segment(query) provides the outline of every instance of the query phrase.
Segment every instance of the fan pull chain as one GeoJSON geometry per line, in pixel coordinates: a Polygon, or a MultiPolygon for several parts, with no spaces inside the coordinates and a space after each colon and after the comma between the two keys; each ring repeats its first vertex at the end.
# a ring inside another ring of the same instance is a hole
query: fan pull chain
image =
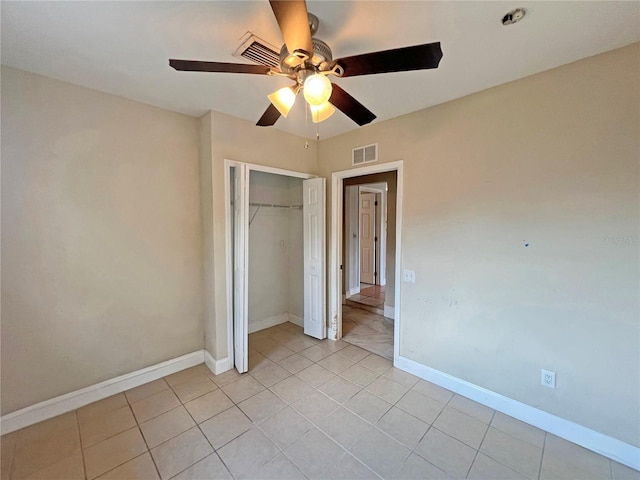
{"type": "MultiPolygon", "coordinates": [[[[308,104],[307,106],[305,101],[305,131],[308,124],[308,115],[309,109],[308,104]]],[[[309,149],[309,142],[307,141],[305,141],[304,149],[309,149]]]]}

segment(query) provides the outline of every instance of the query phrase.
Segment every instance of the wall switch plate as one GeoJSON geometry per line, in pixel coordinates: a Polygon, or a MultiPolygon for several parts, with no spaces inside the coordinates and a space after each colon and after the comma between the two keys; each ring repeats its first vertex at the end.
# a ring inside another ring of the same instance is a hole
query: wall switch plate
{"type": "Polygon", "coordinates": [[[544,386],[555,389],[556,385],[556,383],[555,372],[550,371],[543,369],[541,371],[541,384],[544,386]]]}
{"type": "Polygon", "coordinates": [[[403,272],[403,282],[408,283],[415,283],[415,271],[411,270],[404,269],[403,272]]]}

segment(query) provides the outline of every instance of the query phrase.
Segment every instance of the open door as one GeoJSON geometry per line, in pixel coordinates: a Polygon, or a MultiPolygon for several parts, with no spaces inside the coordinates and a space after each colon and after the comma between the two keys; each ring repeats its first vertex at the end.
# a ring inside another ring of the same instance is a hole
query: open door
{"type": "Polygon", "coordinates": [[[325,234],[325,202],[326,180],[322,178],[303,180],[303,208],[304,260],[304,333],[313,337],[320,339],[326,338],[326,327],[325,314],[326,296],[325,243],[326,239],[325,234]]]}
{"type": "Polygon", "coordinates": [[[360,223],[360,281],[369,284],[376,284],[376,278],[375,264],[376,266],[375,255],[375,194],[362,192],[360,195],[359,225],[360,223]]]}
{"type": "Polygon", "coordinates": [[[233,298],[234,358],[235,367],[240,374],[248,371],[248,277],[247,273],[248,267],[248,234],[249,230],[248,219],[249,197],[249,171],[246,165],[241,164],[231,170],[234,174],[232,178],[233,190],[234,250],[234,273],[233,282],[234,294],[233,298]]]}

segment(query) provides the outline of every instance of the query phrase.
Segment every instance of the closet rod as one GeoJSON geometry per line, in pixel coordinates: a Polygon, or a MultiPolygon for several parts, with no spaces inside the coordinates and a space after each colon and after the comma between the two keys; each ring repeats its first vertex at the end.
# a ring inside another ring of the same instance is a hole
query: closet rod
{"type": "MultiPolygon", "coordinates": [[[[282,205],[278,204],[260,203],[249,203],[249,206],[263,207],[278,208],[300,209],[302,209],[304,205],[282,205]]],[[[230,205],[233,206],[235,202],[231,202],[230,205]]]]}
{"type": "MultiPolygon", "coordinates": [[[[252,207],[259,207],[280,208],[297,208],[298,210],[302,210],[302,205],[280,205],[273,203],[250,203],[249,206],[252,207]]],[[[231,206],[233,206],[233,202],[231,202],[231,206]]]]}
{"type": "Polygon", "coordinates": [[[298,209],[302,209],[302,205],[282,205],[278,204],[260,203],[249,203],[249,206],[265,207],[276,208],[285,208],[298,209]]]}

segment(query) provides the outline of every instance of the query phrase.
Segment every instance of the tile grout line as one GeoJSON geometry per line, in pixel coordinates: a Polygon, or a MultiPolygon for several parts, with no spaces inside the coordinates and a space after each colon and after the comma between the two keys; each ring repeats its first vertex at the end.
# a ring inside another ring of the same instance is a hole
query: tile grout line
{"type": "MultiPolygon", "coordinates": [[[[162,479],[157,465],[149,447],[147,440],[143,433],[138,420],[133,411],[132,405],[127,396],[125,392],[121,392],[124,396],[128,406],[136,423],[136,425],[143,440],[147,449],[147,452],[153,464],[159,479],[162,479]]],[[[132,459],[128,461],[130,461],[135,459],[144,454],[144,453],[132,459]]],[[[165,377],[162,377],[166,384],[165,377]]],[[[170,385],[168,389],[171,389],[170,385]]]]}
{"type": "MultiPolygon", "coordinates": [[[[246,415],[228,395],[223,391],[221,386],[216,383],[212,379],[212,381],[222,393],[232,404],[232,406],[215,415],[206,419],[199,423],[193,417],[184,403],[182,405],[194,422],[199,430],[211,447],[213,451],[210,455],[208,455],[191,465],[190,465],[180,472],[176,474],[176,476],[196,464],[213,454],[216,455],[231,477],[235,478],[231,472],[230,468],[218,453],[217,449],[212,445],[209,439],[202,429],[200,425],[205,422],[229,410],[234,407],[238,408],[246,417],[246,415]]],[[[222,448],[229,443],[247,432],[244,432],[220,447],[222,448]]],[[[247,417],[250,421],[252,420],[247,417]]]]}
{"type": "MultiPolygon", "coordinates": [[[[254,471],[273,460],[275,457],[281,453],[284,454],[284,451],[269,438],[264,431],[260,428],[260,424],[255,422],[240,408],[238,403],[237,403],[233,400],[222,390],[220,386],[218,386],[224,395],[232,402],[233,406],[203,421],[199,425],[196,421],[196,424],[202,433],[209,443],[213,450],[212,454],[216,454],[231,476],[233,478],[235,478],[232,473],[229,467],[218,453],[218,450],[224,447],[232,442],[249,431],[253,428],[257,429],[275,446],[278,451],[274,456],[270,458],[263,464],[257,467],[254,471]],[[206,435],[202,430],[200,426],[203,423],[229,410],[234,407],[238,409],[247,419],[251,423],[251,427],[248,431],[243,432],[231,439],[223,445],[221,445],[219,449],[215,449],[215,448],[211,443],[206,435]]],[[[243,400],[239,403],[241,403],[266,390],[273,394],[276,398],[280,398],[274,393],[271,390],[263,384],[262,384],[265,388],[265,389],[243,400]]],[[[280,409],[272,415],[272,416],[278,413],[283,409],[280,409]]],[[[260,383],[260,381],[254,378],[254,379],[260,383]]],[[[285,402],[285,408],[288,406],[285,402]]],[[[228,383],[233,383],[232,381],[228,383]]]]}
{"type": "MultiPolygon", "coordinates": [[[[12,449],[12,453],[11,460],[9,468],[9,480],[13,480],[13,471],[15,463],[15,458],[18,448],[18,443],[20,430],[17,430],[15,436],[15,441],[12,449]]],[[[84,464],[84,459],[83,462],[84,464]]]]}
{"type": "MultiPolygon", "coordinates": [[[[374,371],[370,370],[377,375],[376,379],[366,385],[362,388],[360,385],[354,384],[361,389],[353,395],[343,403],[337,402],[339,406],[324,417],[327,418],[341,408],[344,408],[345,410],[369,425],[373,429],[388,438],[402,447],[406,448],[409,452],[406,458],[404,458],[402,463],[406,462],[413,452],[413,450],[409,448],[401,442],[396,439],[390,435],[386,432],[380,429],[377,425],[380,419],[386,415],[395,405],[395,403],[388,402],[388,401],[366,390],[366,388],[378,379],[384,375],[374,371]],[[363,417],[346,406],[346,403],[351,399],[363,391],[368,393],[391,405],[378,419],[375,423],[371,423],[363,417]]],[[[332,436],[328,433],[324,431],[321,427],[311,420],[306,417],[300,412],[297,412],[301,415],[306,419],[321,432],[325,435],[336,444],[342,448],[349,456],[353,458],[373,473],[380,478],[385,478],[381,476],[374,470],[352,453],[346,447],[334,440],[332,436]]],[[[353,441],[352,445],[362,438],[368,432],[364,432],[360,437],[353,441]]],[[[369,356],[367,356],[358,361],[353,365],[359,364],[363,360],[369,356]]],[[[409,388],[398,400],[408,393],[411,388],[409,388]]],[[[339,376],[347,381],[350,381],[339,374],[335,376],[339,376]]],[[[326,382],[319,386],[321,386],[329,382],[326,382]]],[[[386,373],[389,369],[382,373],[386,373]]],[[[366,368],[365,365],[361,367],[366,368]]],[[[388,379],[392,382],[394,380],[388,379]]]]}
{"type": "Polygon", "coordinates": [[[540,480],[542,470],[542,466],[545,454],[546,449],[547,433],[546,431],[544,437],[543,441],[542,452],[539,465],[538,477],[538,480],[540,480]]]}
{"type": "MultiPolygon", "coordinates": [[[[85,474],[87,479],[90,480],[98,479],[99,477],[104,475],[127,463],[132,460],[141,456],[145,453],[150,453],[147,446],[147,451],[140,454],[121,463],[116,465],[101,473],[97,476],[90,479],[86,473],[85,474]]],[[[144,437],[141,432],[138,423],[135,426],[128,428],[123,431],[118,433],[123,433],[137,428],[141,435],[144,442],[144,437]]],[[[112,436],[104,440],[107,440],[114,437],[118,434],[112,436]]],[[[93,444],[96,445],[102,442],[97,442],[99,443],[93,444]]],[[[88,448],[92,447],[94,445],[89,446],[88,448]]],[[[84,450],[83,452],[83,458],[84,456],[84,450]]],[[[146,441],[145,444],[146,447],[146,441]]]]}
{"type": "Polygon", "coordinates": [[[78,431],[78,435],[80,443],[80,448],[83,465],[84,477],[86,479],[88,479],[85,456],[84,451],[82,437],[80,430],[80,422],[78,416],[78,409],[77,409],[73,411],[76,419],[76,423],[78,431]]]}
{"type": "Polygon", "coordinates": [[[614,476],[613,467],[613,463],[611,459],[609,459],[609,465],[610,479],[612,480],[616,480],[614,476]]]}
{"type": "MultiPolygon", "coordinates": [[[[520,439],[511,435],[510,434],[490,425],[489,424],[489,428],[493,428],[497,431],[515,440],[525,443],[530,446],[541,449],[541,457],[539,465],[539,469],[537,478],[539,479],[540,475],[542,460],[544,456],[544,447],[539,447],[528,442],[520,439]]],[[[521,476],[529,478],[526,474],[516,470],[514,468],[504,464],[503,462],[486,452],[479,452],[490,458],[504,467],[513,471],[514,471],[521,476]]],[[[545,443],[546,441],[546,434],[549,432],[545,432],[545,443]]],[[[494,414],[495,417],[497,410],[494,414]]]]}
{"type": "Polygon", "coordinates": [[[148,453],[151,460],[158,475],[158,478],[162,479],[162,477],[160,473],[154,457],[153,456],[151,452],[151,448],[150,448],[146,438],[143,433],[140,427],[140,424],[136,424],[139,430],[144,442],[147,449],[147,452],[145,452],[137,457],[133,457],[135,458],[130,460],[129,461],[133,460],[138,457],[144,455],[144,453],[148,453]]]}
{"type": "MultiPolygon", "coordinates": [[[[182,470],[178,472],[170,478],[172,478],[178,475],[187,469],[198,463],[206,458],[212,454],[216,454],[216,450],[211,443],[200,427],[200,424],[197,423],[195,419],[186,407],[185,402],[182,401],[173,388],[166,380],[166,377],[162,377],[165,381],[180,403],[180,405],[162,414],[167,413],[180,407],[184,408],[187,413],[212,449],[211,453],[193,463],[194,464],[189,465],[182,470]]],[[[146,439],[143,434],[143,438],[147,446],[148,450],[160,479],[164,480],[160,474],[156,461],[152,454],[146,439]]],[[[186,430],[172,437],[157,445],[152,448],[156,448],[166,443],[180,435],[190,430],[195,427],[191,427],[186,430]]],[[[214,391],[216,389],[189,400],[190,401],[194,400],[214,391]]],[[[219,386],[214,382],[210,379],[209,379],[217,388],[221,390],[219,386]]],[[[225,468],[229,469],[219,456],[218,456],[225,467],[225,468]]],[[[190,380],[186,380],[186,381],[175,385],[177,386],[183,383],[186,383],[190,380]]],[[[152,418],[156,418],[161,415],[156,416],[152,418]]],[[[207,421],[208,419],[203,420],[207,421]]],[[[152,419],[146,420],[148,421],[152,419]]]]}
{"type": "MultiPolygon", "coordinates": [[[[442,413],[444,411],[451,401],[454,398],[455,394],[449,398],[449,400],[445,403],[443,408],[429,425],[429,426],[418,442],[417,442],[415,447],[412,449],[412,453],[416,454],[417,455],[421,458],[428,462],[430,464],[443,471],[444,471],[443,469],[429,461],[429,460],[425,458],[417,452],[416,453],[416,449],[432,428],[436,430],[441,431],[433,425],[435,424],[435,423],[442,413]]],[[[409,390],[405,395],[409,393],[409,391],[412,391],[414,386],[419,383],[419,379],[409,390]]],[[[431,400],[438,401],[432,398],[427,396],[427,398],[430,398],[431,400]]],[[[445,472],[448,476],[450,474],[449,473],[445,471],[445,472]]],[[[404,411],[401,407],[397,407],[399,408],[403,411],[404,411]]],[[[404,412],[406,413],[410,415],[412,415],[408,412],[404,412]]],[[[444,432],[441,433],[444,433],[449,436],[449,435],[444,432]]],[[[415,393],[419,393],[421,392],[417,392],[415,393]]],[[[455,437],[450,437],[453,438],[455,437]]]]}
{"type": "Polygon", "coordinates": [[[494,410],[490,420],[484,433],[482,439],[479,444],[477,448],[475,451],[474,457],[470,464],[466,474],[464,478],[468,478],[469,475],[477,458],[479,453],[480,453],[480,449],[488,433],[491,426],[491,422],[492,422],[495,416],[496,411],[494,410]]]}
{"type": "MultiPolygon", "coordinates": [[[[315,428],[328,438],[332,442],[342,449],[344,452],[364,466],[375,475],[381,479],[383,478],[376,472],[369,467],[340,443],[334,440],[333,437],[323,430],[318,424],[291,405],[289,405],[295,412],[311,424],[313,429],[315,428]]],[[[364,421],[372,427],[375,426],[344,406],[344,405],[337,402],[338,406],[323,417],[323,419],[328,417],[342,407],[364,421]]],[[[293,464],[297,466],[294,460],[289,457],[283,448],[282,452],[293,464]]],[[[307,432],[303,433],[296,441],[308,433],[309,429],[307,432]]],[[[319,391],[329,399],[335,401],[321,391],[319,391]]],[[[289,448],[295,441],[286,447],[289,448]]]]}

